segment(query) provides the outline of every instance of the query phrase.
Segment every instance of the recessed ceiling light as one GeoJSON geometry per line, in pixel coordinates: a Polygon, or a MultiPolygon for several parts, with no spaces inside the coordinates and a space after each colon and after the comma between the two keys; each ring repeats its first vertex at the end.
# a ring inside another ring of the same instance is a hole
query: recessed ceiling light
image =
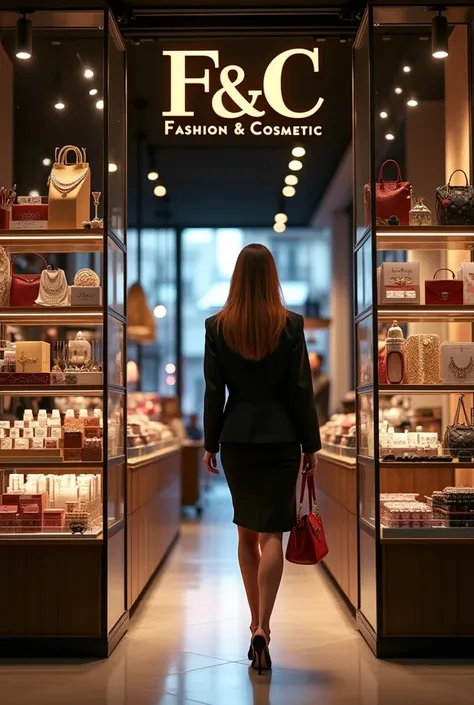
{"type": "Polygon", "coordinates": [[[118,168],[117,164],[113,163],[109,163],[108,166],[108,171],[111,173],[117,172],[118,168]]]}
{"type": "Polygon", "coordinates": [[[155,317],[159,319],[166,317],[167,313],[167,308],[163,305],[156,305],[153,312],[155,317]]]}
{"type": "Polygon", "coordinates": [[[159,197],[163,197],[166,195],[167,191],[167,190],[163,185],[159,185],[155,187],[153,192],[155,196],[159,197]]]}
{"type": "Polygon", "coordinates": [[[159,176],[158,172],[154,171],[150,171],[147,175],[148,180],[152,181],[156,181],[159,177],[159,176]]]}
{"type": "Polygon", "coordinates": [[[288,166],[291,171],[298,171],[302,169],[304,164],[300,161],[295,159],[290,161],[288,166]]]}
{"type": "Polygon", "coordinates": [[[167,374],[174,374],[176,371],[176,367],[173,363],[169,363],[165,366],[165,370],[167,374]]]}
{"type": "Polygon", "coordinates": [[[42,164],[47,167],[48,165],[49,167],[52,163],[52,160],[49,158],[45,158],[42,160],[42,164]]]}
{"type": "Polygon", "coordinates": [[[399,95],[403,93],[403,89],[401,87],[397,86],[397,88],[396,86],[394,90],[395,92],[395,93],[399,95]]]}
{"type": "Polygon", "coordinates": [[[66,108],[65,104],[62,100],[58,99],[54,105],[54,107],[55,109],[60,111],[66,108]]]}
{"type": "Polygon", "coordinates": [[[282,192],[285,197],[289,198],[293,197],[296,193],[296,191],[295,187],[291,186],[287,186],[283,187],[282,192]]]}
{"type": "Polygon", "coordinates": [[[101,99],[96,102],[96,108],[99,110],[103,110],[104,106],[104,101],[105,100],[101,99]]]}
{"type": "Polygon", "coordinates": [[[303,157],[306,153],[306,151],[304,147],[300,146],[297,146],[292,149],[292,156],[299,158],[303,157]]]}
{"type": "Polygon", "coordinates": [[[388,118],[388,114],[387,111],[381,111],[380,114],[380,118],[384,119],[388,118]]]}
{"type": "Polygon", "coordinates": [[[387,132],[385,135],[385,139],[390,140],[388,141],[393,141],[395,139],[395,135],[391,132],[387,132]]]}
{"type": "Polygon", "coordinates": [[[287,223],[288,219],[288,216],[284,213],[282,212],[278,212],[275,216],[274,220],[276,221],[274,222],[287,223]]]}
{"type": "Polygon", "coordinates": [[[284,223],[280,222],[275,222],[273,226],[274,231],[278,233],[282,233],[286,230],[286,226],[284,223]]]}
{"type": "Polygon", "coordinates": [[[404,65],[403,68],[403,72],[406,73],[410,73],[412,69],[411,66],[408,65],[404,65]]]}
{"type": "Polygon", "coordinates": [[[89,90],[89,95],[93,96],[97,95],[98,91],[98,89],[97,88],[93,88],[89,90]]]}
{"type": "Polygon", "coordinates": [[[298,183],[298,178],[295,174],[290,174],[285,177],[285,184],[291,186],[296,186],[298,183]]]}
{"type": "Polygon", "coordinates": [[[418,105],[418,101],[413,97],[407,101],[407,106],[411,107],[415,107],[418,105]]]}
{"type": "Polygon", "coordinates": [[[84,76],[86,79],[90,79],[94,77],[94,71],[89,68],[86,68],[84,71],[84,76]]]}

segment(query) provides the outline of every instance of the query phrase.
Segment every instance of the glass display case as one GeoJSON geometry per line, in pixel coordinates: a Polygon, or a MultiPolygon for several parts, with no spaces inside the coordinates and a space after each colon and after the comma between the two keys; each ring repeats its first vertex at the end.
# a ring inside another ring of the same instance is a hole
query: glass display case
{"type": "MultiPolygon", "coordinates": [[[[82,581],[82,593],[75,588],[59,597],[53,585],[51,600],[60,599],[65,621],[40,629],[32,617],[21,636],[0,627],[0,650],[34,635],[40,653],[47,633],[50,652],[63,637],[69,637],[64,652],[107,653],[126,625],[125,564],[125,484],[126,393],[123,368],[126,333],[125,269],[126,249],[125,177],[126,173],[125,46],[111,12],[41,11],[26,15],[0,11],[0,63],[3,79],[0,113],[0,426],[0,551],[7,566],[11,550],[35,552],[35,562],[46,564],[53,553],[55,562],[76,560],[77,570],[90,577],[82,581]],[[90,615],[81,628],[71,622],[69,612],[77,609],[90,615]]],[[[9,588],[21,592],[23,602],[30,602],[27,583],[9,588]]],[[[52,575],[37,574],[44,595],[52,575]]]]}
{"type": "Polygon", "coordinates": [[[461,3],[436,10],[417,3],[380,3],[369,3],[354,46],[354,265],[356,281],[355,335],[357,355],[359,575],[360,579],[358,622],[362,633],[378,655],[466,654],[474,639],[474,621],[467,626],[451,613],[442,625],[437,617],[452,600],[458,600],[469,579],[461,561],[474,559],[474,381],[473,294],[474,203],[472,139],[472,46],[474,13],[473,4],[461,3]],[[439,592],[433,588],[440,572],[455,564],[459,577],[457,584],[439,592]]]}

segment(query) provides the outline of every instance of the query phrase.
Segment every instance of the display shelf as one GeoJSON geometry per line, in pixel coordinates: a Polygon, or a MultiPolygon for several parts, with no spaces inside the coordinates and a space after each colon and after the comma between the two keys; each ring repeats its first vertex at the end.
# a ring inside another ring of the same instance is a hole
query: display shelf
{"type": "Polygon", "coordinates": [[[466,226],[415,226],[411,227],[391,226],[377,226],[377,250],[383,250],[451,250],[474,249],[474,228],[466,226]]]}
{"type": "Polygon", "coordinates": [[[96,252],[102,252],[104,245],[104,230],[98,230],[92,231],[82,230],[4,230],[0,231],[0,244],[7,252],[16,254],[37,252],[42,253],[96,252]]]}
{"type": "MultiPolygon", "coordinates": [[[[380,469],[398,469],[402,470],[405,469],[409,470],[418,469],[422,470],[439,469],[474,469],[474,462],[460,462],[455,459],[451,462],[412,462],[402,461],[398,462],[394,461],[384,461],[380,460],[380,469]]],[[[411,451],[407,450],[408,454],[411,451]]]]}
{"type": "Polygon", "coordinates": [[[396,528],[388,527],[381,525],[381,534],[383,539],[411,540],[414,539],[469,539],[474,541],[474,528],[464,527],[440,527],[396,528]]]}
{"type": "Polygon", "coordinates": [[[101,396],[103,393],[103,389],[96,386],[76,386],[50,385],[40,386],[33,388],[21,385],[16,385],[6,386],[0,386],[0,396],[3,395],[11,396],[16,395],[33,397],[54,396],[52,397],[69,396],[101,396]]]}
{"type": "Polygon", "coordinates": [[[422,385],[401,385],[381,384],[379,387],[379,393],[385,395],[394,395],[401,394],[405,395],[418,394],[439,394],[456,393],[460,394],[465,393],[467,394],[474,393],[474,385],[445,384],[433,385],[428,384],[422,385]]]}
{"type": "Polygon", "coordinates": [[[461,305],[455,306],[429,306],[425,305],[409,304],[396,307],[391,304],[378,304],[378,320],[381,322],[387,322],[391,323],[395,320],[406,323],[415,322],[464,322],[471,323],[474,319],[474,307],[461,305]]]}
{"type": "Polygon", "coordinates": [[[127,449],[127,464],[132,468],[156,458],[158,458],[170,452],[179,450],[181,444],[174,438],[167,441],[161,441],[149,446],[133,447],[127,449]]]}
{"type": "Polygon", "coordinates": [[[330,444],[323,444],[323,448],[318,452],[318,457],[325,458],[351,467],[355,467],[356,463],[355,453],[355,449],[349,449],[344,447],[340,450],[352,450],[354,453],[354,457],[350,457],[338,452],[337,451],[338,446],[334,446],[334,451],[329,450],[330,444]]]}
{"type": "Polygon", "coordinates": [[[21,459],[7,458],[3,458],[0,450],[0,472],[11,472],[15,470],[39,470],[44,471],[46,466],[50,469],[50,474],[56,474],[69,473],[72,471],[79,471],[80,475],[90,472],[97,474],[103,469],[103,462],[77,461],[64,461],[61,457],[55,458],[46,458],[43,460],[37,457],[33,458],[29,460],[24,457],[21,459]]]}
{"type": "Polygon", "coordinates": [[[53,308],[33,307],[31,308],[16,308],[0,309],[0,323],[16,325],[41,326],[45,325],[68,326],[93,326],[102,325],[103,321],[103,307],[69,307],[53,308]]]}

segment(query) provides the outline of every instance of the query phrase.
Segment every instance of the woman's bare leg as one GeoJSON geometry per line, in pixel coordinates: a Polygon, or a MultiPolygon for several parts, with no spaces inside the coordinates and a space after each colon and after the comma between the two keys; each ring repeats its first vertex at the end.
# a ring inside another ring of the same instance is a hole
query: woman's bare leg
{"type": "Polygon", "coordinates": [[[259,618],[258,622],[259,626],[265,633],[268,639],[270,632],[270,621],[281,580],[283,571],[283,558],[282,537],[282,533],[260,533],[259,538],[261,554],[258,576],[259,602],[259,618]]]}
{"type": "Polygon", "coordinates": [[[259,535],[255,532],[238,526],[239,541],[238,546],[238,559],[244,585],[251,614],[251,627],[256,628],[259,624],[259,599],[258,576],[260,560],[259,542],[258,541],[259,535]]]}

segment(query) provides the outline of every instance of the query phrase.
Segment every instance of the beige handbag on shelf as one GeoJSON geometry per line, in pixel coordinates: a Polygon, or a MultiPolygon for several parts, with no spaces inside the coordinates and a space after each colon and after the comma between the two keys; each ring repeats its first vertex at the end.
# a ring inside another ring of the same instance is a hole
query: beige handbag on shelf
{"type": "Polygon", "coordinates": [[[49,267],[42,271],[39,288],[39,295],[35,302],[38,306],[53,307],[61,307],[70,305],[70,289],[68,285],[65,273],[62,269],[53,270],[49,267]]]}
{"type": "Polygon", "coordinates": [[[86,160],[86,150],[72,145],[67,145],[60,149],[56,147],[55,160],[48,182],[49,190],[48,229],[82,229],[83,221],[90,221],[91,180],[90,167],[86,160]],[[76,159],[75,163],[68,163],[67,159],[70,152],[74,154],[76,159]]]}
{"type": "Polygon", "coordinates": [[[406,383],[410,385],[439,384],[440,378],[440,340],[438,335],[434,334],[413,334],[408,336],[406,343],[405,356],[406,383]]]}

